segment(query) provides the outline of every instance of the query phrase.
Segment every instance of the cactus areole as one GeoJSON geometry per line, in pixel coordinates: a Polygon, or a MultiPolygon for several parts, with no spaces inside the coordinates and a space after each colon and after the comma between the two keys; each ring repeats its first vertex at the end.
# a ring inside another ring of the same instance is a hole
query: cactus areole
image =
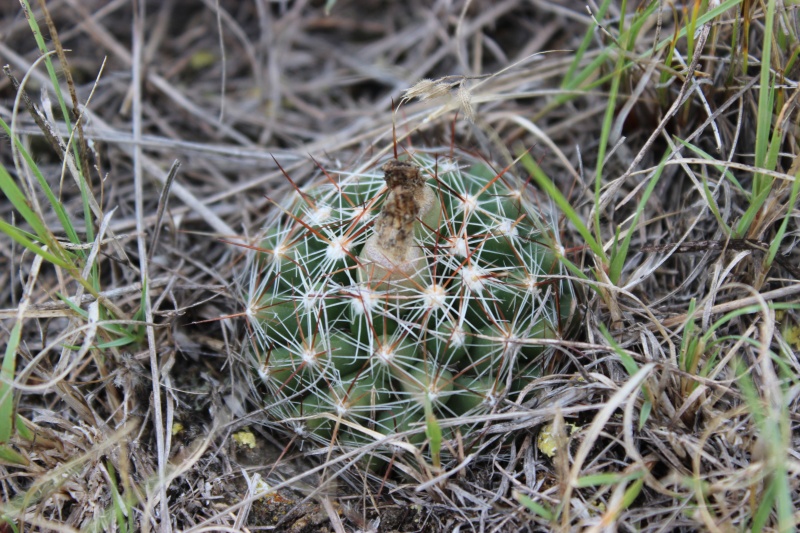
{"type": "Polygon", "coordinates": [[[273,217],[250,258],[243,286],[249,333],[248,359],[253,365],[254,390],[260,391],[271,419],[306,440],[345,447],[383,440],[425,447],[425,408],[443,423],[444,438],[452,438],[457,430],[465,440],[475,433],[471,425],[454,421],[503,409],[538,374],[548,340],[562,337],[576,300],[556,255],[555,231],[537,211],[524,182],[465,153],[444,156],[420,151],[402,160],[389,160],[378,170],[335,174],[297,191],[280,205],[280,214],[273,217]]]}

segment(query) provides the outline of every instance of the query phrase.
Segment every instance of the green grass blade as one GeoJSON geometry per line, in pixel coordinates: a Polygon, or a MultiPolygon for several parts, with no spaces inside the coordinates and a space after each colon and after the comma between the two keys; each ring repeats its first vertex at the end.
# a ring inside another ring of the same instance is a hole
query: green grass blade
{"type": "Polygon", "coordinates": [[[33,442],[35,435],[26,424],[24,418],[17,414],[15,428],[19,436],[24,439],[33,442]]]}
{"type": "MultiPolygon", "coordinates": [[[[31,29],[39,49],[44,56],[44,60],[51,84],[56,95],[66,128],[71,137],[73,133],[73,127],[70,117],[70,113],[59,82],[57,73],[39,25],[32,15],[28,0],[20,0],[27,21],[31,29]]],[[[84,179],[78,180],[83,205],[85,228],[88,241],[94,240],[94,228],[92,222],[91,211],[88,199],[90,192],[84,179]]],[[[88,169],[83,170],[78,143],[72,143],[73,160],[79,175],[83,178],[88,169]]],[[[67,69],[67,64],[61,66],[67,69]]],[[[69,157],[65,152],[64,157],[69,157]]]]}
{"type": "Polygon", "coordinates": [[[625,477],[621,474],[617,473],[602,473],[600,474],[594,474],[580,477],[575,481],[575,486],[579,488],[593,487],[596,486],[606,486],[619,483],[625,477]]]}
{"type": "MultiPolygon", "coordinates": [[[[727,0],[709,11],[698,17],[695,24],[695,28],[710,22],[719,17],[726,14],[730,10],[741,3],[743,0],[727,0]]],[[[666,38],[661,41],[654,47],[653,51],[657,51],[669,45],[673,38],[672,36],[666,38]]],[[[678,31],[678,38],[686,37],[688,33],[688,28],[685,26],[678,31]]],[[[650,52],[649,50],[644,56],[646,57],[650,52]]]]}
{"type": "Polygon", "coordinates": [[[753,518],[751,530],[754,533],[760,533],[764,531],[767,522],[772,511],[773,503],[775,499],[775,492],[776,488],[774,483],[769,483],[761,493],[761,499],[753,518]]]}
{"type": "Polygon", "coordinates": [[[638,223],[639,218],[643,212],[650,197],[663,172],[666,163],[669,157],[669,152],[665,154],[655,171],[642,196],[638,205],[634,218],[626,235],[618,249],[612,255],[609,271],[609,278],[614,284],[618,284],[630,246],[630,242],[638,223]]]}
{"type": "Polygon", "coordinates": [[[80,243],[77,233],[61,202],[58,200],[33,159],[18,138],[12,135],[9,125],[0,117],[0,125],[8,136],[13,139],[14,144],[32,172],[48,201],[48,202],[55,212],[68,239],[74,244],[80,243]]]}
{"type": "Polygon", "coordinates": [[[744,238],[747,234],[752,224],[771,192],[771,188],[765,188],[755,196],[736,226],[736,230],[734,234],[735,238],[744,238]]]}
{"type": "Polygon", "coordinates": [[[789,220],[792,218],[791,214],[795,205],[797,205],[798,195],[800,192],[800,155],[796,160],[798,163],[797,169],[794,173],[794,180],[790,194],[789,200],[787,206],[787,212],[783,219],[781,224],[775,236],[770,244],[769,251],[766,257],[766,266],[768,267],[773,263],[774,259],[777,254],[788,226],[789,220]]]}
{"type": "Polygon", "coordinates": [[[7,515],[3,515],[0,519],[0,525],[8,526],[13,533],[19,533],[19,530],[16,525],[12,518],[7,515]]]}
{"type": "Polygon", "coordinates": [[[438,469],[441,464],[440,453],[441,455],[442,437],[442,431],[437,419],[433,413],[429,398],[426,397],[425,403],[426,435],[429,441],[433,466],[438,469]]]}
{"type": "Polygon", "coordinates": [[[27,466],[29,462],[26,457],[22,455],[18,452],[8,446],[0,445],[0,460],[5,462],[22,466],[27,466]]]}
{"type": "Polygon", "coordinates": [[[789,480],[788,472],[785,466],[787,462],[778,461],[773,476],[772,482],[776,487],[775,491],[776,495],[776,507],[778,518],[778,531],[791,531],[794,527],[795,522],[793,518],[795,509],[792,503],[792,491],[789,480]]]}
{"type": "MultiPolygon", "coordinates": [[[[51,84],[55,92],[68,132],[72,134],[72,125],[70,119],[70,114],[61,90],[57,72],[48,53],[49,51],[42,32],[35,17],[32,16],[32,12],[28,0],[20,0],[25,16],[30,27],[40,52],[45,56],[44,60],[51,84]]],[[[79,158],[76,157],[76,165],[79,165],[79,158]]]]}
{"type": "Polygon", "coordinates": [[[60,250],[52,234],[45,224],[29,205],[25,196],[6,169],[0,164],[0,189],[37,235],[51,250],[60,250]]]}
{"type": "Polygon", "coordinates": [[[640,476],[631,486],[627,488],[623,497],[622,503],[619,510],[624,510],[629,508],[639,496],[641,492],[644,482],[644,478],[640,476]]]}
{"type": "Polygon", "coordinates": [[[606,262],[606,256],[602,247],[595,239],[578,214],[574,211],[569,203],[549,177],[544,173],[531,155],[526,153],[521,155],[520,161],[537,183],[553,200],[559,208],[575,226],[590,248],[602,262],[606,262]]]}
{"type": "Polygon", "coordinates": [[[555,519],[555,513],[540,503],[534,501],[528,496],[515,491],[513,494],[514,498],[521,504],[536,515],[540,516],[546,520],[551,521],[555,519]]]}
{"type": "Polygon", "coordinates": [[[608,142],[615,117],[616,103],[619,88],[621,81],[624,62],[624,56],[620,51],[614,70],[615,74],[612,80],[610,92],[602,126],[597,156],[597,161],[595,170],[594,211],[594,224],[595,235],[598,240],[601,240],[600,209],[596,208],[600,205],[600,199],[603,182],[603,172],[608,142]]]}
{"type": "Polygon", "coordinates": [[[575,487],[582,487],[603,486],[612,485],[620,483],[625,483],[643,478],[644,472],[640,470],[626,473],[617,473],[617,472],[593,474],[581,477],[576,480],[575,487]]]}
{"type": "MultiPolygon", "coordinates": [[[[640,370],[638,363],[616,342],[604,324],[598,323],[601,333],[610,345],[614,351],[620,358],[620,360],[627,373],[631,376],[635,376],[640,370]]],[[[645,402],[652,404],[653,400],[652,394],[646,382],[642,386],[642,391],[645,398],[645,402]]]]}
{"type": "Polygon", "coordinates": [[[57,266],[67,269],[72,269],[73,265],[61,258],[49,252],[41,247],[38,243],[31,240],[26,237],[26,233],[3,221],[0,221],[0,232],[7,234],[13,240],[47,261],[57,266]]]}
{"type": "Polygon", "coordinates": [[[116,348],[138,343],[141,340],[133,336],[126,337],[122,337],[106,342],[102,342],[97,344],[97,349],[102,350],[112,348],[116,348]]]}
{"type": "Polygon", "coordinates": [[[791,72],[794,65],[800,55],[800,46],[796,46],[792,52],[790,57],[785,66],[783,70],[785,72],[791,72]]]}
{"type": "Polygon", "coordinates": [[[627,373],[631,376],[635,375],[639,371],[639,367],[635,360],[627,353],[621,347],[613,338],[603,323],[597,323],[603,335],[620,358],[621,362],[627,373]]]}
{"type": "Polygon", "coordinates": [[[21,337],[21,321],[17,321],[11,331],[0,371],[0,376],[3,380],[0,383],[0,445],[8,443],[13,433],[15,420],[14,403],[13,384],[15,373],[15,363],[16,353],[21,337]]]}
{"type": "Polygon", "coordinates": [[[653,404],[649,401],[645,401],[640,412],[638,428],[640,430],[644,427],[652,411],[653,404]]]}
{"type": "MultiPolygon", "coordinates": [[[[577,81],[573,79],[578,68],[589,46],[596,36],[597,23],[593,21],[589,26],[581,43],[575,53],[574,58],[566,74],[562,83],[562,89],[568,90],[573,89],[589,76],[597,67],[590,69],[586,67],[577,81]]],[[[604,0],[595,16],[596,20],[602,20],[605,16],[611,3],[611,0],[604,0]]]]}
{"type": "MultiPolygon", "coordinates": [[[[737,191],[749,199],[751,195],[739,182],[731,171],[722,164],[718,165],[713,165],[725,178],[733,184],[737,191]]],[[[702,158],[711,161],[717,161],[717,159],[692,143],[689,143],[678,137],[674,137],[672,138],[702,158]]]]}
{"type": "MultiPolygon", "coordinates": [[[[771,67],[771,56],[773,35],[775,24],[775,0],[766,0],[766,17],[764,21],[764,31],[761,59],[760,80],[754,165],[758,168],[766,168],[768,146],[772,124],[774,96],[774,84],[769,82],[772,78],[771,67]]],[[[768,178],[762,175],[756,175],[754,180],[753,191],[756,195],[760,195],[767,186],[768,178]]]]}
{"type": "MultiPolygon", "coordinates": [[[[678,365],[681,370],[686,371],[687,367],[687,355],[689,351],[689,344],[694,337],[693,333],[696,325],[694,319],[689,319],[685,324],[682,337],[678,360],[678,365]]],[[[689,303],[686,316],[693,317],[696,306],[696,299],[692,298],[689,303]]]]}
{"type": "Polygon", "coordinates": [[[116,473],[113,464],[109,461],[105,464],[112,482],[110,484],[113,514],[119,531],[123,533],[127,533],[127,522],[125,516],[130,512],[126,509],[124,509],[124,501],[121,496],[115,482],[116,478],[116,473]]]}

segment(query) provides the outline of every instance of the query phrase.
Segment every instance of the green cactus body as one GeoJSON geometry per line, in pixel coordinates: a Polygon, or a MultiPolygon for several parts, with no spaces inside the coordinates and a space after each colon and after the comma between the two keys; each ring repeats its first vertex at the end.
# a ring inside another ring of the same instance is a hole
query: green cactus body
{"type": "MultiPolygon", "coordinates": [[[[497,173],[486,164],[462,152],[455,158],[420,151],[402,161],[390,160],[381,170],[346,174],[306,187],[283,204],[282,214],[265,233],[250,261],[245,285],[251,357],[270,412],[277,422],[289,418],[289,427],[303,437],[327,443],[334,440],[343,445],[355,445],[366,437],[352,430],[352,422],[388,436],[421,426],[426,400],[440,419],[491,412],[503,406],[503,400],[536,375],[539,357],[547,347],[535,340],[560,338],[572,314],[575,298],[558,262],[551,228],[538,214],[523,183],[507,173],[497,173]],[[334,431],[336,417],[349,421],[339,432],[334,431]]],[[[415,445],[424,443],[424,428],[408,441],[415,445]]],[[[466,438],[470,427],[457,426],[466,438]]]]}

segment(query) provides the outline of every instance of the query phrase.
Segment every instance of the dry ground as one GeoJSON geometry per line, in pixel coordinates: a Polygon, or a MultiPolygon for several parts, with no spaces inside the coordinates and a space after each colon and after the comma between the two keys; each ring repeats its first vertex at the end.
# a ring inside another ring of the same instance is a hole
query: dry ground
{"type": "MultiPolygon", "coordinates": [[[[0,162],[17,184],[34,183],[36,166],[73,221],[84,259],[69,271],[23,245],[12,228],[37,233],[5,187],[0,209],[0,336],[5,353],[0,414],[0,514],[6,521],[0,530],[368,531],[790,530],[798,520],[800,350],[797,176],[798,13],[795,2],[590,2],[524,0],[408,2],[338,0],[327,15],[323,1],[50,0],[29,6],[49,50],[61,50],[69,67],[51,55],[69,109],[73,88],[83,116],[66,159],[86,169],[84,182],[63,162],[68,128],[21,3],[0,3],[0,59],[41,113],[38,126],[8,76],[0,79],[0,115],[33,159],[15,159],[7,134],[0,141],[0,162]],[[560,217],[559,234],[576,281],[585,291],[579,334],[548,360],[534,403],[523,403],[492,427],[496,440],[456,474],[419,488],[405,479],[367,480],[356,468],[331,481],[342,462],[318,469],[323,459],[293,445],[271,427],[236,366],[243,333],[236,279],[245,251],[228,243],[258,233],[274,197],[289,189],[285,174],[298,184],[321,176],[320,168],[346,169],[391,150],[393,120],[401,147],[459,145],[504,166],[526,149],[574,211],[560,217]],[[405,92],[422,79],[450,77],[454,91],[436,100],[407,99],[393,115],[405,92]],[[552,421],[553,458],[539,445],[542,428],[552,421]],[[161,195],[175,161],[180,161],[167,195],[161,195]]],[[[60,241],[74,243],[39,189],[20,185],[38,216],[60,241]]]]}

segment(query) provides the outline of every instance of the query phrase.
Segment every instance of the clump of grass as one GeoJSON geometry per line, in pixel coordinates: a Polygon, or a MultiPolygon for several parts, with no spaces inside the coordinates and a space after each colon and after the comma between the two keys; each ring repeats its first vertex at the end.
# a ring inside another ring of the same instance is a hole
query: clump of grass
{"type": "MultiPolygon", "coordinates": [[[[3,461],[4,525],[21,531],[31,525],[43,529],[58,529],[65,524],[85,530],[135,530],[135,509],[147,501],[141,487],[132,481],[129,447],[139,422],[130,418],[137,375],[125,376],[116,366],[131,358],[123,350],[140,348],[145,333],[144,312],[134,297],[133,306],[117,304],[105,286],[108,268],[103,259],[106,253],[123,263],[127,261],[119,236],[109,227],[115,209],[102,209],[93,182],[92,155],[83,128],[90,100],[79,102],[63,49],[48,9],[42,10],[55,50],[49,51],[41,29],[27,1],[20,2],[41,55],[21,81],[7,65],[4,70],[16,93],[10,120],[0,119],[10,157],[0,162],[0,188],[11,210],[10,221],[0,221],[0,232],[17,252],[23,288],[15,309],[3,311],[3,318],[12,323],[4,348],[0,387],[0,457],[3,461]],[[58,175],[43,166],[18,127],[27,111],[58,162],[58,175]],[[35,106],[27,84],[42,65],[47,71],[41,106],[35,106]],[[74,183],[78,199],[70,207],[64,196],[64,180],[74,183]],[[66,416],[46,409],[55,402],[68,406],[66,416]],[[92,375],[93,391],[85,394],[84,372],[92,375]],[[74,499],[67,506],[59,494],[67,491],[74,499]],[[60,83],[60,73],[66,73],[66,88],[60,83]],[[56,110],[51,109],[50,94],[55,96],[56,110]]],[[[132,291],[115,291],[119,294],[142,292],[142,286],[132,291]]]]}

